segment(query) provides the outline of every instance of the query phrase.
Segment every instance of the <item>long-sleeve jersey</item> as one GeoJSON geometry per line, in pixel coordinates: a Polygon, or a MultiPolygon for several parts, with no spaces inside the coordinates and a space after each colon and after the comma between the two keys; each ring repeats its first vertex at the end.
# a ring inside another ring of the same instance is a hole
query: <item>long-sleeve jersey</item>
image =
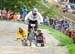
{"type": "Polygon", "coordinates": [[[28,13],[25,18],[25,21],[29,19],[33,21],[37,20],[39,22],[43,22],[43,18],[39,12],[36,12],[36,16],[33,16],[32,11],[28,13]]]}

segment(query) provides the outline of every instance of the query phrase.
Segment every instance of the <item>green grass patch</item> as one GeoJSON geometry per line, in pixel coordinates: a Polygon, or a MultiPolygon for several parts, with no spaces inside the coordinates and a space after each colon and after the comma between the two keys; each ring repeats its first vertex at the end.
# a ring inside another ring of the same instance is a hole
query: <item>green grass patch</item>
{"type": "Polygon", "coordinates": [[[69,53],[70,54],[75,54],[75,45],[73,43],[72,45],[68,45],[69,53]]]}

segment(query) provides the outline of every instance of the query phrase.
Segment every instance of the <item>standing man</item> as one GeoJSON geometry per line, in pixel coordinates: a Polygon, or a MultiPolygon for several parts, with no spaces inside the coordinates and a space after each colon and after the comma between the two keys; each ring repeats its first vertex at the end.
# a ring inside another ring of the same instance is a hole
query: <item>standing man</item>
{"type": "Polygon", "coordinates": [[[6,8],[3,8],[2,13],[2,19],[6,19],[6,12],[7,14],[6,8]]]}
{"type": "Polygon", "coordinates": [[[22,13],[23,21],[24,19],[27,14],[27,9],[28,8],[24,7],[22,9],[22,13]]]}
{"type": "Polygon", "coordinates": [[[49,19],[47,15],[44,20],[44,24],[47,25],[49,25],[49,19]]]}

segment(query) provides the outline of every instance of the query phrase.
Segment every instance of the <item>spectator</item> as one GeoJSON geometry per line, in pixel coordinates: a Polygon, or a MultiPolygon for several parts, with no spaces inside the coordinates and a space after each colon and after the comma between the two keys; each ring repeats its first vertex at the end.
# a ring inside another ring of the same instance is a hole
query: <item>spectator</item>
{"type": "Polygon", "coordinates": [[[10,19],[13,19],[14,12],[11,10],[10,11],[10,19]]]}
{"type": "Polygon", "coordinates": [[[17,14],[16,12],[13,16],[14,21],[17,21],[17,14]]]}
{"type": "Polygon", "coordinates": [[[21,20],[21,16],[19,12],[17,14],[17,20],[20,21],[21,20]]]}
{"type": "Polygon", "coordinates": [[[52,17],[50,18],[49,19],[49,23],[51,27],[53,27],[53,23],[54,21],[52,17]]]}
{"type": "Polygon", "coordinates": [[[6,14],[6,19],[9,20],[10,18],[10,14],[9,10],[6,14]]]}
{"type": "Polygon", "coordinates": [[[72,29],[71,38],[72,38],[74,43],[75,43],[75,26],[73,30],[72,29]]]}
{"type": "Polygon", "coordinates": [[[54,0],[55,3],[58,7],[59,3],[59,0],[54,0]]]}
{"type": "Polygon", "coordinates": [[[61,25],[58,17],[57,17],[54,22],[55,24],[55,29],[60,31],[60,25],[61,25]]]}
{"type": "Polygon", "coordinates": [[[69,14],[70,13],[74,13],[74,10],[72,9],[68,9],[69,14]]]}
{"type": "Polygon", "coordinates": [[[67,2],[67,0],[62,1],[66,4],[67,2]]]}
{"type": "Polygon", "coordinates": [[[68,3],[67,5],[66,3],[66,8],[69,9],[71,9],[71,5],[68,3]]]}
{"type": "Polygon", "coordinates": [[[44,20],[44,24],[47,25],[49,25],[49,19],[47,15],[44,20]]]}
{"type": "Polygon", "coordinates": [[[71,37],[71,33],[74,27],[74,22],[73,22],[69,24],[69,37],[71,37]]]}
{"type": "Polygon", "coordinates": [[[69,27],[69,23],[66,21],[64,21],[62,25],[63,29],[64,29],[64,33],[67,34],[66,32],[68,31],[69,27]]]}
{"type": "Polygon", "coordinates": [[[2,19],[6,19],[6,14],[7,12],[5,7],[2,11],[2,19]]]}
{"type": "Polygon", "coordinates": [[[67,4],[66,7],[68,10],[68,12],[73,13],[74,11],[74,6],[71,4],[67,4]]]}
{"type": "Polygon", "coordinates": [[[61,20],[61,32],[64,32],[63,26],[62,26],[64,22],[64,20],[61,20]]]}
{"type": "Polygon", "coordinates": [[[27,14],[27,9],[28,8],[24,7],[22,9],[22,14],[23,20],[27,14]]]}

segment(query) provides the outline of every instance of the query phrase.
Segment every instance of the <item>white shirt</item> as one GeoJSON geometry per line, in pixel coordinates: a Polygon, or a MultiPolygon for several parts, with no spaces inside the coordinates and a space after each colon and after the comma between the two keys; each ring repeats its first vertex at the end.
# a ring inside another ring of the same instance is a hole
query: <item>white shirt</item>
{"type": "Polygon", "coordinates": [[[17,16],[18,21],[19,20],[20,20],[21,15],[19,13],[17,16]]]}
{"type": "Polygon", "coordinates": [[[32,20],[37,20],[39,22],[43,22],[43,18],[39,12],[38,11],[36,16],[35,17],[37,18],[34,18],[33,14],[32,16],[32,11],[28,13],[25,18],[25,21],[29,19],[32,20]]]}
{"type": "Polygon", "coordinates": [[[68,3],[67,7],[68,5],[68,9],[71,9],[71,7],[68,3]]]}

